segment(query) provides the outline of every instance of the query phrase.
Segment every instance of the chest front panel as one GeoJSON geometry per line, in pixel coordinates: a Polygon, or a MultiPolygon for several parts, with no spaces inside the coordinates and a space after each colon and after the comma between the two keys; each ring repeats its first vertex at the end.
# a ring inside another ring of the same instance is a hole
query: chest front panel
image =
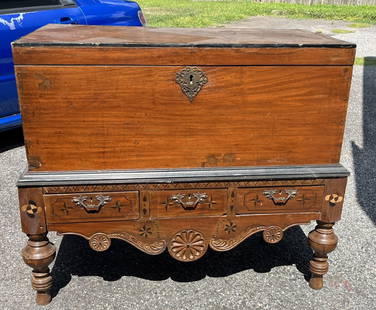
{"type": "Polygon", "coordinates": [[[336,163],[339,159],[351,70],[348,66],[198,66],[208,80],[192,100],[184,93],[176,80],[176,75],[188,66],[19,66],[17,70],[28,156],[37,162],[34,168],[41,171],[58,170],[173,168],[318,164],[336,163]]]}

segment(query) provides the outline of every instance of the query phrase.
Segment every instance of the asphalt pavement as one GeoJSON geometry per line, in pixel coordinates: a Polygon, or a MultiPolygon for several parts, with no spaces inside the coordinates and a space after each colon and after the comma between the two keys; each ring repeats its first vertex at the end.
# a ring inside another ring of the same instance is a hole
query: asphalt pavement
{"type": "MultiPolygon", "coordinates": [[[[376,309],[376,270],[375,266],[376,248],[375,244],[376,226],[376,66],[354,66],[354,72],[341,163],[351,171],[346,194],[342,220],[335,225],[335,231],[339,238],[338,248],[329,255],[330,269],[325,278],[325,287],[319,291],[310,290],[307,283],[308,263],[312,253],[306,242],[306,234],[314,228],[314,224],[289,229],[280,243],[273,245],[266,244],[259,233],[248,239],[235,249],[224,253],[209,251],[201,260],[191,263],[181,263],[174,260],[166,253],[156,256],[146,255],[124,242],[115,240],[109,250],[103,253],[94,252],[88,246],[86,240],[76,236],[59,237],[50,232],[49,238],[58,248],[57,258],[52,265],[52,273],[54,278],[53,295],[57,295],[45,309],[164,309],[203,309],[207,310],[254,309],[376,309]]],[[[0,134],[0,309],[43,309],[34,304],[34,294],[30,284],[31,269],[23,263],[20,252],[27,239],[20,229],[16,183],[18,177],[26,167],[25,149],[22,144],[22,133],[18,130],[0,134]]],[[[351,33],[334,36],[359,44],[359,56],[369,59],[376,56],[376,32],[374,26],[351,33]]],[[[317,24],[318,20],[287,20],[277,18],[279,27],[304,28],[317,24]]],[[[254,22],[262,27],[261,20],[242,22],[230,26],[252,26],[254,22]]],[[[328,122],[336,116],[328,115],[328,122]]]]}

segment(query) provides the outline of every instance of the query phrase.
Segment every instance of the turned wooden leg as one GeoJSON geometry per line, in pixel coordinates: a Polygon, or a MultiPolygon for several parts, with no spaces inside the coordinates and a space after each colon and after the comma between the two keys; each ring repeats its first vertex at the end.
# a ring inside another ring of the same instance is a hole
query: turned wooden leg
{"type": "Polygon", "coordinates": [[[332,228],[335,223],[328,223],[317,221],[317,225],[314,230],[309,233],[308,237],[309,245],[313,249],[314,253],[313,259],[310,262],[311,278],[309,282],[310,287],[317,290],[323,288],[323,275],[327,273],[329,267],[327,254],[333,251],[336,247],[338,239],[334,232],[332,228]]]}
{"type": "Polygon", "coordinates": [[[51,244],[45,234],[41,234],[39,235],[28,235],[29,239],[26,246],[22,251],[22,255],[24,262],[28,265],[33,268],[32,275],[32,287],[37,291],[36,300],[37,304],[42,305],[46,305],[51,301],[51,297],[50,290],[52,286],[52,279],[48,265],[54,260],[56,251],[55,245],[51,244]]]}

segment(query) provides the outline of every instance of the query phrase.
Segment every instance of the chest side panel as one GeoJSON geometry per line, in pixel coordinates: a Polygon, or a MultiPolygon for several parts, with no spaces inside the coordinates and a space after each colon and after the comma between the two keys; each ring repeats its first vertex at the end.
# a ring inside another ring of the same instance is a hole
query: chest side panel
{"type": "Polygon", "coordinates": [[[169,66],[17,66],[17,73],[28,157],[37,171],[66,170],[171,168],[234,166],[322,164],[337,163],[339,159],[351,74],[351,66],[199,66],[209,80],[191,103],[176,82],[176,75],[183,67],[169,66]]]}

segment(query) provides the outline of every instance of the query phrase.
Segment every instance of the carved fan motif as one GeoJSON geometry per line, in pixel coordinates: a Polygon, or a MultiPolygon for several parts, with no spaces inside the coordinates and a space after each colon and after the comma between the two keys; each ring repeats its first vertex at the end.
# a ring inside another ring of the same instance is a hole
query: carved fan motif
{"type": "Polygon", "coordinates": [[[202,257],[206,252],[207,248],[207,244],[203,236],[200,232],[193,230],[184,230],[179,232],[174,236],[169,245],[168,249],[171,256],[180,261],[187,262],[194,261],[202,257]]]}

